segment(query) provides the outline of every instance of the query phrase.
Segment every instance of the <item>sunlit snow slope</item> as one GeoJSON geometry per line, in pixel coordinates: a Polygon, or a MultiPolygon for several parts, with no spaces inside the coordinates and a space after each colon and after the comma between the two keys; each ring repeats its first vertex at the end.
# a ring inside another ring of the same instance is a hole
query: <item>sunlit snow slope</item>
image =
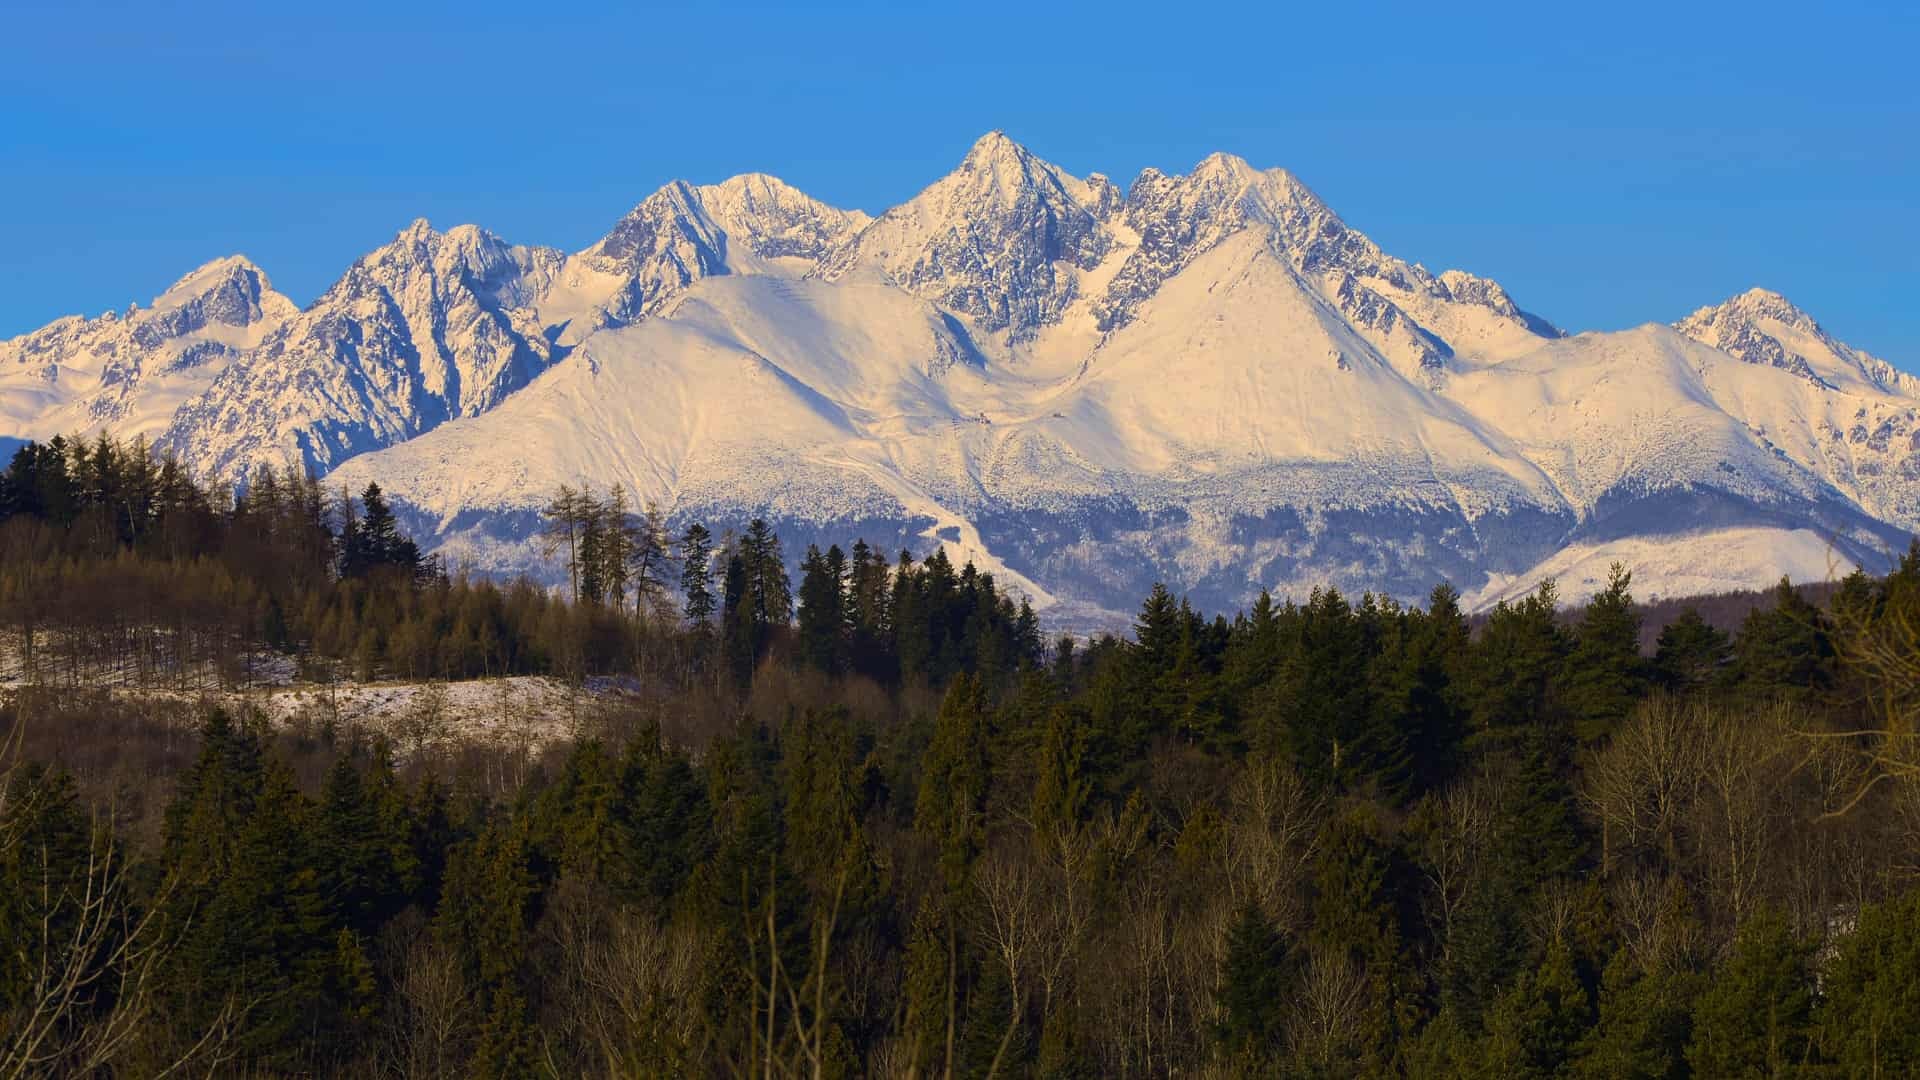
{"type": "Polygon", "coordinates": [[[993,132],[922,193],[877,216],[834,208],[761,173],[703,186],[676,182],[647,197],[584,252],[514,246],[470,225],[440,232],[419,221],[357,263],[311,307],[297,311],[245,260],[222,260],[191,275],[145,310],[58,323],[0,345],[0,439],[103,429],[145,433],[199,471],[241,480],[262,463],[305,465],[348,487],[378,480],[450,559],[500,573],[536,567],[536,513],[556,484],[588,482],[723,530],[766,515],[796,555],[809,543],[868,541],[972,560],[1067,623],[1113,621],[1158,580],[1210,607],[1242,604],[1263,586],[1297,594],[1322,583],[1416,598],[1443,579],[1487,603],[1555,575],[1577,596],[1619,558],[1647,594],[1754,585],[1880,562],[1920,523],[1920,407],[1915,379],[1835,339],[1777,293],[1755,290],[1668,325],[1567,336],[1487,279],[1401,261],[1347,225],[1293,174],[1216,153],[1182,176],[1147,170],[1124,189],[1103,176],[1075,177],[993,132]]]}

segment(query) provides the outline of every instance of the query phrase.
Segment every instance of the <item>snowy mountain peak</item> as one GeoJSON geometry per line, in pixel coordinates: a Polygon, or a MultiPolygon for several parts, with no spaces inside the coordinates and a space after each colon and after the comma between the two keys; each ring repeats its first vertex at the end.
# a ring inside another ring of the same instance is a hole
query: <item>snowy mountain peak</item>
{"type": "Polygon", "coordinates": [[[1462,274],[1437,279],[1422,267],[1393,257],[1348,225],[1291,172],[1278,168],[1259,170],[1235,155],[1215,152],[1183,176],[1171,176],[1151,168],[1143,170],[1128,193],[1124,219],[1139,241],[1092,307],[1098,327],[1111,333],[1129,325],[1166,282],[1229,238],[1250,231],[1269,252],[1294,269],[1298,284],[1340,314],[1382,358],[1407,376],[1431,383],[1455,354],[1503,356],[1525,351],[1558,334],[1551,325],[1520,310],[1498,284],[1462,274]]]}
{"type": "Polygon", "coordinates": [[[872,220],[862,211],[845,211],[817,200],[776,177],[761,172],[737,175],[719,184],[699,187],[691,192],[707,215],[726,233],[730,241],[763,259],[802,259],[810,263],[818,260],[834,245],[848,239],[872,220]]]}
{"type": "Polygon", "coordinates": [[[555,249],[514,246],[478,226],[461,225],[440,233],[420,218],[357,261],[309,308],[280,324],[253,347],[248,363],[229,366],[197,397],[181,405],[160,441],[207,472],[233,477],[248,475],[259,464],[289,462],[322,471],[355,454],[412,437],[448,419],[486,412],[545,369],[556,355],[533,308],[564,269],[565,255],[555,249]]]}
{"type": "Polygon", "coordinates": [[[1818,331],[1817,325],[1811,317],[1779,292],[1761,287],[1754,287],[1719,304],[1700,308],[1686,322],[1698,320],[1705,322],[1726,320],[1752,323],[1757,320],[1768,319],[1802,330],[1818,331]]]}
{"type": "Polygon", "coordinates": [[[1062,195],[1085,211],[1089,193],[1086,183],[1034,154],[1021,144],[997,130],[988,133],[975,142],[956,169],[927,190],[985,200],[998,207],[1010,209],[1031,197],[1054,202],[1062,195]]]}
{"type": "Polygon", "coordinates": [[[703,207],[698,191],[684,181],[675,180],[660,188],[628,212],[603,239],[580,255],[590,269],[615,285],[611,296],[602,300],[606,321],[622,324],[657,312],[695,280],[728,272],[726,234],[703,207]]]}
{"type": "Polygon", "coordinates": [[[589,252],[612,259],[629,262],[662,254],[680,243],[690,243],[708,251],[717,260],[721,241],[716,226],[707,215],[695,190],[684,180],[673,180],[650,194],[625,215],[589,252]]]}
{"type": "Polygon", "coordinates": [[[1102,172],[1089,173],[1085,181],[1087,194],[1085,202],[1088,208],[1099,221],[1106,224],[1119,217],[1124,210],[1125,196],[1119,186],[1102,172]]]}
{"type": "Polygon", "coordinates": [[[1068,174],[997,131],[978,139],[956,169],[905,203],[890,210],[825,256],[813,274],[829,282],[855,275],[884,280],[973,318],[982,328],[1023,338],[1059,318],[1078,293],[1078,272],[1096,266],[1112,241],[1094,211],[1112,202],[1111,184],[1099,188],[1068,174]]]}
{"type": "Polygon", "coordinates": [[[1197,183],[1230,184],[1244,185],[1252,181],[1260,173],[1243,158],[1223,151],[1216,151],[1199,161],[1190,174],[1191,179],[1197,183]]]}
{"type": "Polygon", "coordinates": [[[0,344],[0,431],[42,438],[111,426],[119,436],[152,435],[162,430],[182,403],[203,390],[242,354],[297,314],[296,304],[273,289],[264,272],[242,255],[214,259],[181,277],[144,309],[136,305],[92,320],[72,316],[0,344]]]}
{"type": "Polygon", "coordinates": [[[183,276],[152,302],[151,312],[191,311],[179,325],[196,321],[217,323],[233,327],[245,327],[264,320],[281,320],[297,313],[297,306],[288,298],[274,290],[265,272],[243,255],[236,254],[215,259],[183,276]]]}
{"type": "Polygon", "coordinates": [[[1826,388],[1856,388],[1864,386],[1883,391],[1895,391],[1910,380],[1883,361],[1835,339],[1809,315],[1777,291],[1756,287],[1718,304],[1700,308],[1673,326],[1685,335],[1746,362],[1785,370],[1826,388]]]}
{"type": "Polygon", "coordinates": [[[959,165],[961,171],[995,170],[1001,168],[1021,169],[1038,160],[1026,147],[1009,137],[1004,131],[996,129],[985,133],[973,143],[959,165]]]}

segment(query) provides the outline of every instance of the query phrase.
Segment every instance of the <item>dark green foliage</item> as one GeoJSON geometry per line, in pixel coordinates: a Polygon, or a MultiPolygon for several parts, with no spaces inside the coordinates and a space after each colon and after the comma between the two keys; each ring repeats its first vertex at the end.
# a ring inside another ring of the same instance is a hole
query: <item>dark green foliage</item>
{"type": "Polygon", "coordinates": [[[1563,618],[1549,588],[1470,621],[1444,586],[1422,608],[1326,590],[1213,618],[1162,588],[1143,601],[1132,636],[1045,641],[1032,606],[942,553],[886,559],[865,543],[807,549],[794,596],[773,529],[759,521],[726,544],[715,590],[711,537],[689,526],[680,544],[684,624],[660,595],[659,513],[627,514],[618,495],[577,492],[552,533],[579,601],[408,570],[392,507],[374,490],[337,509],[308,479],[264,470],[234,499],[209,495],[143,451],[94,440],[29,447],[0,479],[0,642],[28,669],[0,705],[0,1064],[29,1027],[39,971],[71,967],[89,980],[48,1029],[52,1051],[26,1075],[155,1075],[201,1044],[186,1073],[249,1075],[1581,1076],[1908,1075],[1920,1067],[1920,910],[1913,782],[1898,734],[1849,734],[1908,715],[1920,692],[1859,657],[1899,657],[1920,596],[1920,548],[1885,582],[1858,576],[1821,593],[1777,592],[1747,620],[1736,647],[1697,612],[1678,614],[1645,659],[1625,572],[1581,611],[1563,618]],[[349,661],[371,675],[635,674],[618,696],[583,691],[544,724],[541,749],[378,739],[376,732],[210,712],[195,740],[183,694],[140,695],[140,681],[236,687],[270,647],[321,681],[349,661]],[[107,851],[125,857],[100,934],[66,945],[107,851]],[[119,1017],[132,1033],[93,1065],[89,1042],[119,1017]],[[109,695],[87,681],[123,671],[132,685],[109,695]]]}
{"type": "Polygon", "coordinates": [[[1548,948],[1539,968],[1522,974],[1512,989],[1497,1001],[1487,1017],[1489,1063],[1495,1075],[1519,1078],[1556,1076],[1562,1070],[1591,1021],[1591,1008],[1568,949],[1557,942],[1548,948]]]}
{"type": "MultiPolygon", "coordinates": [[[[1884,1077],[1913,1075],[1920,1070],[1920,1026],[1913,1021],[1920,1012],[1920,892],[1910,892],[1863,910],[1852,932],[1839,935],[1831,965],[1824,969],[1821,989],[1825,1000],[1818,1037],[1820,1047],[1845,1075],[1884,1077]]],[[[1782,1010],[1782,1026],[1797,1036],[1790,1024],[1802,1018],[1791,998],[1789,1008],[1782,1010]]],[[[1787,1042],[1788,1053],[1797,1048],[1797,1041],[1787,1042]]]]}
{"type": "Polygon", "coordinates": [[[1617,562],[1611,569],[1608,586],[1589,601],[1574,632],[1563,699],[1577,736],[1587,742],[1597,741],[1622,720],[1645,691],[1646,664],[1640,653],[1640,620],[1629,591],[1632,574],[1617,562]]]}
{"type": "Polygon", "coordinates": [[[412,843],[412,821],[393,772],[391,758],[384,744],[377,746],[364,775],[347,757],[339,759],[327,776],[320,795],[315,832],[322,887],[332,910],[353,930],[367,936],[398,912],[420,886],[420,871],[412,843]]]}
{"type": "Polygon", "coordinates": [[[920,784],[915,805],[915,824],[937,847],[940,870],[949,891],[956,894],[965,887],[973,863],[986,842],[986,800],[991,777],[988,755],[985,702],[978,679],[964,675],[954,681],[941,705],[932,739],[922,759],[920,784]]]}
{"type": "Polygon", "coordinates": [[[836,544],[824,556],[817,547],[810,546],[801,566],[803,576],[800,588],[797,641],[801,657],[810,665],[827,674],[841,673],[848,668],[852,646],[851,639],[852,623],[849,617],[845,559],[843,554],[836,544]]]}
{"type": "Polygon", "coordinates": [[[93,848],[90,828],[71,773],[31,762],[20,770],[0,795],[0,836],[7,841],[0,849],[0,955],[10,961],[0,965],[0,1019],[26,1007],[34,994],[35,965],[25,962],[43,950],[43,927],[49,927],[56,954],[46,960],[55,965],[73,960],[70,937],[77,914],[58,901],[64,895],[85,892],[87,862],[93,848]]]}
{"type": "Polygon", "coordinates": [[[1574,1073],[1592,1080],[1675,1080],[1689,1075],[1684,1049],[1690,1039],[1693,978],[1667,974],[1649,975],[1640,971],[1628,955],[1621,951],[1606,966],[1599,997],[1596,1022],[1580,1045],[1574,1073]]]}
{"type": "Polygon", "coordinates": [[[1227,1055],[1257,1059],[1278,1042],[1290,970],[1287,945],[1258,904],[1243,902],[1228,932],[1217,992],[1220,1020],[1216,1034],[1227,1055]]]}
{"type": "Polygon", "coordinates": [[[202,1030],[218,1023],[221,1014],[245,1014],[235,1040],[245,1053],[268,1060],[290,1060],[316,1025],[341,1019],[340,992],[351,984],[340,976],[336,931],[342,912],[327,895],[315,808],[297,787],[284,763],[261,756],[255,736],[234,730],[218,714],[206,724],[202,752],[169,812],[167,853],[163,861],[178,886],[168,898],[171,922],[186,928],[165,972],[170,1016],[184,1031],[202,1030]]]}
{"type": "Polygon", "coordinates": [[[383,572],[412,577],[421,566],[421,557],[416,545],[402,534],[378,484],[370,483],[360,497],[360,507],[357,515],[350,502],[343,498],[343,527],[340,543],[341,575],[350,578],[360,578],[383,572]]]}
{"type": "Polygon", "coordinates": [[[1812,1047],[1814,997],[1809,948],[1797,941],[1782,916],[1767,911],[1747,922],[1734,941],[1733,953],[1699,999],[1694,1014],[1693,1035],[1685,1056],[1697,1075],[1709,1076],[1784,1076],[1809,1060],[1812,1047]]]}
{"type": "Polygon", "coordinates": [[[1834,653],[1826,618],[1783,579],[1773,594],[1774,605],[1751,612],[1734,641],[1733,675],[1742,689],[1757,696],[1787,695],[1804,698],[1811,692],[1825,689],[1832,685],[1834,653]]]}
{"type": "Polygon", "coordinates": [[[1674,621],[1662,629],[1658,638],[1653,664],[1656,679],[1672,692],[1683,693],[1698,691],[1722,678],[1733,654],[1730,636],[1704,621],[1697,609],[1689,607],[1674,621]]]}
{"type": "Polygon", "coordinates": [[[680,586],[684,597],[683,613],[687,621],[699,627],[711,619],[715,609],[715,603],[711,588],[711,572],[712,538],[708,530],[697,521],[688,525],[679,543],[679,555],[681,566],[680,586]]]}
{"type": "Polygon", "coordinates": [[[1521,726],[1551,723],[1560,716],[1559,690],[1569,642],[1556,617],[1556,593],[1548,582],[1537,591],[1516,603],[1501,602],[1491,613],[1481,631],[1463,690],[1474,733],[1492,733],[1521,726]]]}

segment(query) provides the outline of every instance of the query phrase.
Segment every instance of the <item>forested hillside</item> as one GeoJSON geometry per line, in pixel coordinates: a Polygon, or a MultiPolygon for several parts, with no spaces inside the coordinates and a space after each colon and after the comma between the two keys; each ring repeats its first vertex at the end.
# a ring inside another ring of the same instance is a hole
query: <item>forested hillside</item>
{"type": "Polygon", "coordinates": [[[1423,608],[1323,591],[1216,616],[1156,588],[1126,639],[1047,640],[1032,612],[972,567],[849,544],[804,553],[797,585],[772,529],[674,534],[615,494],[557,488],[543,537],[566,593],[481,581],[422,560],[374,485],[345,498],[302,476],[262,472],[238,497],[204,488],[143,448],[104,440],[27,446],[0,479],[0,643],[15,674],[0,709],[0,1073],[10,1075],[679,1076],[1901,1076],[1920,1071],[1920,942],[1920,547],[1887,578],[1847,577],[1812,604],[1785,583],[1729,635],[1692,610],[1668,620],[1646,651],[1628,572],[1576,614],[1558,610],[1550,587],[1470,623],[1444,584],[1423,608]],[[480,747],[395,748],[374,732],[277,728],[246,708],[142,696],[147,688],[240,689],[290,662],[304,680],[629,676],[640,692],[592,701],[561,742],[535,754],[480,747]]]}

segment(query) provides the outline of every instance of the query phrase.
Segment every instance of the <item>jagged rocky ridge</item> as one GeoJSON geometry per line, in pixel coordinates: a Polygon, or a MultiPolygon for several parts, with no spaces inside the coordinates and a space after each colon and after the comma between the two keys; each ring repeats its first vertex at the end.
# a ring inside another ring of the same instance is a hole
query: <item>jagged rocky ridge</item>
{"type": "Polygon", "coordinates": [[[240,479],[262,462],[295,461],[351,484],[378,477],[447,553],[502,572],[530,565],[529,517],[551,484],[584,478],[722,525],[771,514],[793,543],[852,536],[974,558],[1060,616],[1122,609],[1157,579],[1212,605],[1242,603],[1262,585],[1297,591],[1322,582],[1412,596],[1443,578],[1486,601],[1527,585],[1547,567],[1583,580],[1612,552],[1627,552],[1677,582],[1687,544],[1716,552],[1728,584],[1758,584],[1779,570],[1871,559],[1920,523],[1920,406],[1910,377],[1836,340],[1779,295],[1755,290],[1674,324],[1571,337],[1519,307],[1497,282],[1398,260],[1347,225],[1294,176],[1216,153],[1180,177],[1146,169],[1124,190],[1098,174],[1080,180],[994,132],[924,192],[877,217],[833,208],[763,174],[661,188],[582,253],[511,245],[471,225],[440,233],[417,221],[299,312],[244,260],[222,260],[190,275],[145,310],[58,323],[0,345],[0,435],[35,436],[106,426],[146,434],[199,470],[240,479]]]}

